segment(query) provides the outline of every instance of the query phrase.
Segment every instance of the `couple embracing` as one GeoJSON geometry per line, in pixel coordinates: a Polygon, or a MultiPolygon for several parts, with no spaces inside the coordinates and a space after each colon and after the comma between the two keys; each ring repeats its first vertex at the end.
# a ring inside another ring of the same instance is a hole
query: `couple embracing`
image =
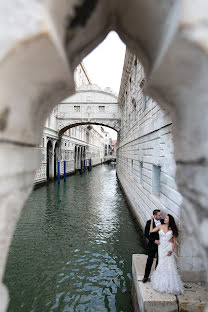
{"type": "Polygon", "coordinates": [[[160,210],[154,210],[151,220],[147,221],[145,229],[145,237],[149,240],[147,248],[148,250],[148,255],[143,282],[146,283],[150,275],[151,269],[155,255],[157,256],[156,267],[155,271],[151,274],[151,284],[154,289],[162,293],[167,293],[175,295],[183,294],[184,291],[183,284],[177,270],[173,252],[175,248],[176,242],[178,235],[178,230],[174,218],[168,213],[163,221],[162,214],[160,210]]]}

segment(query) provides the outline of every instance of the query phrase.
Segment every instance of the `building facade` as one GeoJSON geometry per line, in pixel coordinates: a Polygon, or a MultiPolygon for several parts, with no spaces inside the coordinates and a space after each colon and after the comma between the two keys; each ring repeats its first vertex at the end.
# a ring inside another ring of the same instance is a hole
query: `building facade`
{"type": "MultiPolygon", "coordinates": [[[[59,136],[59,131],[57,119],[58,115],[58,106],[53,109],[53,110],[45,123],[41,143],[39,148],[42,156],[40,168],[37,170],[34,182],[36,184],[42,183],[48,180],[57,178],[58,174],[58,162],[60,167],[60,174],[63,175],[65,166],[67,174],[75,172],[77,170],[81,170],[81,166],[89,166],[90,164],[93,166],[102,163],[104,159],[104,130],[102,126],[96,125],[88,125],[74,126],[63,133],[63,135],[59,136]]],[[[90,81],[83,63],[77,66],[74,75],[76,89],[83,85],[90,85],[90,81]]]]}
{"type": "Polygon", "coordinates": [[[116,157],[117,153],[117,140],[112,140],[111,144],[112,156],[116,157]]]}
{"type": "Polygon", "coordinates": [[[196,280],[202,281],[205,277],[204,270],[201,260],[197,255],[196,249],[192,242],[191,237],[186,235],[183,230],[183,220],[181,214],[182,197],[177,188],[175,180],[176,172],[176,163],[174,159],[174,148],[172,138],[172,121],[168,111],[164,110],[154,101],[149,97],[144,94],[145,77],[143,67],[136,57],[127,49],[124,65],[119,96],[119,101],[121,108],[121,128],[118,145],[117,154],[117,172],[118,178],[139,223],[143,229],[147,220],[150,219],[153,209],[161,209],[164,215],[167,213],[173,215],[180,229],[180,244],[177,245],[176,255],[183,279],[196,280]]]}
{"type": "Polygon", "coordinates": [[[107,156],[111,155],[111,144],[112,140],[110,136],[110,133],[106,131],[104,133],[104,141],[105,151],[104,155],[107,156]]]}

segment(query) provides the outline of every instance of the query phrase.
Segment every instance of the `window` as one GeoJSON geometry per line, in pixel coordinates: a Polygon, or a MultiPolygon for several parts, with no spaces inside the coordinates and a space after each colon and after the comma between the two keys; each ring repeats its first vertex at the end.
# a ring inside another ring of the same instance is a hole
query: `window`
{"type": "Polygon", "coordinates": [[[141,161],[139,161],[138,175],[138,179],[141,184],[142,182],[142,176],[143,166],[143,162],[141,161]]]}
{"type": "Polygon", "coordinates": [[[44,147],[44,138],[42,138],[42,147],[44,147]]]}
{"type": "Polygon", "coordinates": [[[133,158],[131,161],[131,169],[133,175],[133,158]]]}
{"type": "Polygon", "coordinates": [[[160,182],[161,170],[161,166],[159,166],[153,165],[152,170],[152,193],[155,195],[160,195],[160,182]]]}
{"type": "Polygon", "coordinates": [[[133,109],[133,120],[135,123],[136,119],[136,101],[133,97],[132,101],[133,109]]]}
{"type": "Polygon", "coordinates": [[[105,112],[105,106],[99,106],[99,112],[105,112]]]}
{"type": "Polygon", "coordinates": [[[74,112],[80,112],[80,106],[74,106],[74,112]]]}

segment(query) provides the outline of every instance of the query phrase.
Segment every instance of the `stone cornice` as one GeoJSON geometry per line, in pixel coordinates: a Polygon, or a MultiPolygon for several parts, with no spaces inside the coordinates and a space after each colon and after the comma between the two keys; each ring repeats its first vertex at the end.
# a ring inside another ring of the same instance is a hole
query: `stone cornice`
{"type": "Polygon", "coordinates": [[[131,71],[133,63],[134,58],[134,54],[128,49],[126,49],[126,51],[124,63],[122,75],[120,87],[118,98],[118,103],[121,104],[122,104],[122,99],[123,99],[126,88],[131,71]]]}
{"type": "MultiPolygon", "coordinates": [[[[113,93],[107,92],[103,90],[98,90],[88,89],[82,90],[76,89],[75,93],[71,96],[76,96],[76,94],[83,93],[91,93],[95,94],[98,93],[110,96],[113,98],[117,100],[118,97],[113,93]]],[[[60,102],[62,103],[65,101],[60,102]]]]}

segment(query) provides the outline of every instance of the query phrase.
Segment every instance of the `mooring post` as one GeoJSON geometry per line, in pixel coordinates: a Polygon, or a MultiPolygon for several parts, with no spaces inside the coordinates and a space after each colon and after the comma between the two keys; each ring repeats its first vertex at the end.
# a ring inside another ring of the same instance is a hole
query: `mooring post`
{"type": "Polygon", "coordinates": [[[64,159],[64,183],[66,180],[66,161],[64,159]]]}
{"type": "Polygon", "coordinates": [[[85,174],[85,158],[84,160],[84,168],[83,169],[85,174]]]}
{"type": "Polygon", "coordinates": [[[58,184],[60,184],[60,162],[58,160],[58,184]]]}
{"type": "Polygon", "coordinates": [[[90,159],[90,172],[92,168],[92,166],[91,157],[90,159]]]}

